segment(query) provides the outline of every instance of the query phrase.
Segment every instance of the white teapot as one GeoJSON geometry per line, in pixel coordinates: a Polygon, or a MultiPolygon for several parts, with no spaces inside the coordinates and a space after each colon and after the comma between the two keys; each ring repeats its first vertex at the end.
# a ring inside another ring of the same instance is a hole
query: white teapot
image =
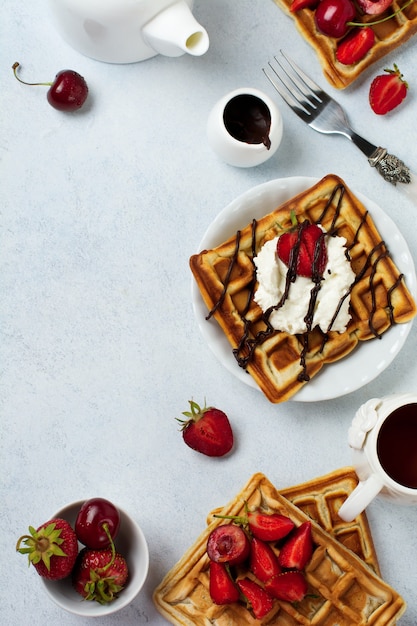
{"type": "Polygon", "coordinates": [[[196,20],[191,11],[193,0],[48,0],[56,27],[66,41],[74,48],[85,55],[101,61],[112,63],[129,63],[141,61],[159,54],[174,57],[188,53],[195,56],[199,56],[205,53],[210,45],[207,32],[196,20]]]}

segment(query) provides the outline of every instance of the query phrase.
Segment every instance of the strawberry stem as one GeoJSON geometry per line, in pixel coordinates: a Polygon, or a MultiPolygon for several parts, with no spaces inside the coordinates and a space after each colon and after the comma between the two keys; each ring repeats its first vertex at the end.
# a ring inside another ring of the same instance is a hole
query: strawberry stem
{"type": "Polygon", "coordinates": [[[228,515],[214,514],[213,517],[221,519],[229,519],[234,521],[238,524],[244,526],[248,526],[248,506],[247,502],[245,501],[244,505],[246,514],[245,516],[238,516],[228,515]]]}
{"type": "Polygon", "coordinates": [[[389,20],[398,14],[402,12],[416,0],[408,0],[404,5],[391,14],[386,16],[385,17],[375,21],[364,23],[351,22],[347,22],[347,25],[352,26],[364,27],[373,26],[384,22],[389,20]]]}
{"type": "Polygon", "coordinates": [[[103,523],[103,528],[109,540],[112,554],[110,561],[99,571],[105,572],[114,562],[116,554],[115,546],[111,535],[107,523],[103,523]]]}
{"type": "Polygon", "coordinates": [[[50,570],[50,561],[53,556],[67,556],[60,546],[64,541],[61,536],[61,530],[57,528],[55,523],[51,523],[37,531],[34,527],[29,526],[30,535],[24,535],[19,538],[16,545],[16,551],[22,554],[27,554],[29,564],[37,565],[41,560],[49,572],[50,570]],[[27,547],[20,547],[22,542],[27,547]]]}
{"type": "Polygon", "coordinates": [[[23,84],[31,86],[52,86],[53,82],[45,82],[31,83],[24,81],[18,76],[16,70],[21,65],[17,62],[15,62],[12,67],[15,76],[18,81],[23,84]]]}

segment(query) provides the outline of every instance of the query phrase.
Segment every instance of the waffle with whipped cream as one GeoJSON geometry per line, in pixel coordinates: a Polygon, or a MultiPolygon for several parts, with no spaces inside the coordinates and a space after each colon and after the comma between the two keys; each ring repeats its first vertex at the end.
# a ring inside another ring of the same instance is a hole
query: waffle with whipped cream
{"type": "MultiPolygon", "coordinates": [[[[212,602],[209,592],[209,561],[206,551],[207,539],[212,530],[226,521],[215,517],[194,543],[156,588],[153,598],[157,609],[170,623],[182,626],[247,626],[257,624],[267,626],[291,626],[299,624],[306,626],[353,626],[392,626],[405,610],[406,604],[400,595],[355,554],[313,520],[312,525],[314,548],[313,556],[304,571],[309,587],[308,594],[301,602],[294,604],[276,600],[273,608],[263,620],[255,620],[244,604],[239,602],[228,605],[218,606],[212,602]]],[[[286,498],[281,495],[263,474],[258,473],[253,475],[240,492],[221,511],[222,515],[244,515],[246,505],[251,510],[260,509],[267,513],[279,513],[290,517],[297,526],[310,518],[286,498]]],[[[325,518],[332,513],[333,504],[329,495],[325,496],[326,490],[336,492],[336,501],[340,496],[341,490],[336,487],[332,490],[331,482],[316,486],[324,497],[318,505],[325,518]],[[328,503],[323,506],[324,498],[328,503]]],[[[306,498],[314,489],[314,482],[306,484],[306,498]]],[[[302,498],[303,486],[296,487],[295,498],[302,498]]],[[[368,531],[363,535],[363,540],[368,541],[368,531]]]]}
{"type": "MultiPolygon", "coordinates": [[[[314,19],[314,10],[306,8],[295,12],[290,12],[291,0],[273,0],[288,15],[293,19],[298,30],[304,38],[312,47],[317,55],[327,80],[335,88],[342,89],[354,82],[365,70],[404,43],[411,37],[417,33],[417,0],[385,22],[372,26],[375,34],[375,44],[362,60],[352,65],[345,65],[339,62],[336,57],[336,52],[338,40],[324,35],[318,32],[314,19]]],[[[402,1],[394,0],[390,8],[380,16],[365,15],[358,11],[358,17],[355,21],[366,24],[394,13],[405,3],[402,1]]]]}
{"type": "Polygon", "coordinates": [[[237,362],[236,367],[241,366],[250,373],[270,402],[277,403],[288,400],[326,365],[345,357],[362,341],[382,336],[393,324],[411,321],[417,310],[415,302],[367,210],[338,176],[329,174],[311,187],[285,203],[271,213],[247,225],[222,244],[210,250],[205,250],[191,257],[190,266],[208,311],[208,317],[214,317],[230,343],[237,362]],[[300,223],[306,219],[323,227],[325,231],[334,232],[346,239],[346,246],[352,268],[356,276],[350,291],[350,308],[351,318],[345,332],[328,331],[324,334],[318,327],[300,335],[271,330],[260,307],[255,303],[256,273],[253,259],[266,241],[274,238],[291,228],[294,215],[300,223]]]}

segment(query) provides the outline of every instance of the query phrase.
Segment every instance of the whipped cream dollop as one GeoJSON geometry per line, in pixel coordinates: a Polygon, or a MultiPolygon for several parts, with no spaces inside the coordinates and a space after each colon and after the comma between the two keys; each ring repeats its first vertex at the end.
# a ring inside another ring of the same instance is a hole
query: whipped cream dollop
{"type": "MultiPolygon", "coordinates": [[[[345,297],[336,318],[332,321],[342,299],[349,291],[355,279],[355,275],[345,254],[346,239],[338,236],[326,236],[326,240],[328,260],[324,271],[320,289],[317,295],[311,328],[318,326],[324,333],[328,332],[330,324],[333,331],[344,332],[351,318],[349,310],[350,296],[345,297]]],[[[258,286],[254,295],[254,299],[264,312],[279,303],[285,291],[288,268],[279,258],[276,252],[278,237],[265,243],[254,260],[257,271],[258,286]]],[[[304,333],[308,330],[305,318],[308,312],[312,291],[315,285],[311,278],[298,276],[290,286],[287,297],[282,306],[272,311],[269,320],[275,330],[280,330],[292,334],[304,333]]]]}

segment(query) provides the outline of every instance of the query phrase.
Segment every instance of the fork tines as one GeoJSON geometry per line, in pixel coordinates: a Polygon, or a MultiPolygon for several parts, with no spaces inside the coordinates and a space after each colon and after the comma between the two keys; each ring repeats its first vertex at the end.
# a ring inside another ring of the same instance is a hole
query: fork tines
{"type": "Polygon", "coordinates": [[[275,55],[274,58],[275,63],[268,62],[269,69],[262,68],[265,75],[286,103],[301,117],[307,121],[310,116],[317,110],[317,103],[321,105],[328,100],[327,94],[310,78],[280,49],[281,56],[286,60],[284,65],[275,55]]]}

